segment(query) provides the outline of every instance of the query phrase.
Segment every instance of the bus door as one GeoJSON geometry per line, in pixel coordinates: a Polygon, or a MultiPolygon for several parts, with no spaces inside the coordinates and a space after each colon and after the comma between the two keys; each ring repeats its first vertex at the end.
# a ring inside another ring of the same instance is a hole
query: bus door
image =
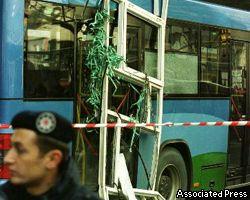
{"type": "MultiPolygon", "coordinates": [[[[232,41],[230,46],[231,50],[231,97],[230,120],[238,121],[239,120],[250,120],[249,91],[249,46],[250,46],[248,42],[238,41],[232,41]]],[[[228,158],[227,186],[240,184],[250,180],[250,156],[249,152],[250,140],[250,129],[245,127],[230,127],[229,130],[228,158]]]]}

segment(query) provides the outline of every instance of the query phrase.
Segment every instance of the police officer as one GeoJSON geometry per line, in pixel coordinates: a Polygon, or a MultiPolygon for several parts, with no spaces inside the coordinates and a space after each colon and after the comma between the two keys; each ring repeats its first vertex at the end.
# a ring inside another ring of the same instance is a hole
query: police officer
{"type": "Polygon", "coordinates": [[[81,186],[79,180],[78,181],[79,174],[70,156],[68,145],[68,143],[72,141],[73,129],[70,122],[56,113],[52,112],[44,112],[24,111],[13,117],[11,124],[14,132],[11,138],[11,142],[12,146],[6,155],[4,159],[5,164],[9,167],[11,177],[10,180],[0,187],[9,200],[53,200],[76,200],[80,199],[89,200],[98,200],[98,198],[95,194],[88,191],[85,187],[81,186]]]}

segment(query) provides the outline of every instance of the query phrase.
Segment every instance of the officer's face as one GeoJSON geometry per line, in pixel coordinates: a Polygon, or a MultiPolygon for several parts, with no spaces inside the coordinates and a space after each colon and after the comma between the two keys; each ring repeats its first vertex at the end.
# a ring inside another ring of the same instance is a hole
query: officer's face
{"type": "Polygon", "coordinates": [[[10,174],[11,176],[10,181],[14,184],[24,184],[28,186],[31,185],[36,185],[42,182],[44,178],[45,178],[47,174],[46,163],[46,156],[42,156],[39,153],[39,149],[36,143],[37,135],[31,130],[21,128],[19,129],[15,129],[13,134],[11,138],[12,148],[8,152],[4,159],[5,164],[7,164],[10,170],[10,174]]]}

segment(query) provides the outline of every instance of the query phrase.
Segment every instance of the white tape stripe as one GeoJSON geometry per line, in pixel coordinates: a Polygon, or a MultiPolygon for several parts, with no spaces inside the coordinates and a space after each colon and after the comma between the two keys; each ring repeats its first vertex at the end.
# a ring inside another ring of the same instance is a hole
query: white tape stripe
{"type": "Polygon", "coordinates": [[[187,127],[192,126],[247,126],[245,125],[250,126],[250,121],[220,121],[216,122],[187,122],[181,123],[167,122],[159,124],[155,123],[136,123],[138,124],[131,123],[109,124],[111,123],[103,124],[92,124],[92,126],[90,127],[89,124],[74,124],[73,127],[76,128],[93,128],[108,127],[108,128],[115,127],[126,127],[130,128],[135,127],[141,127],[152,126],[150,127],[159,126],[167,126],[171,127],[176,126],[183,126],[187,127]]]}

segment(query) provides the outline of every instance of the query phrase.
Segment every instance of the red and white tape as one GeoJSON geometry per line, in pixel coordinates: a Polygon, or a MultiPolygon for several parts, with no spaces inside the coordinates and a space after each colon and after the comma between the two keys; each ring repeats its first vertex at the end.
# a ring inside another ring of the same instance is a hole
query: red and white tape
{"type": "Polygon", "coordinates": [[[73,124],[73,127],[76,128],[100,128],[105,127],[110,128],[121,127],[125,128],[142,127],[153,127],[162,126],[173,127],[182,126],[186,127],[195,126],[250,126],[250,121],[218,121],[216,122],[189,122],[177,123],[173,122],[157,123],[135,123],[131,122],[127,123],[115,123],[97,124],[93,123],[87,124],[73,124]]]}
{"type": "Polygon", "coordinates": [[[0,124],[0,129],[10,129],[11,127],[11,125],[7,124],[0,124]]]}
{"type": "MultiPolygon", "coordinates": [[[[82,124],[81,123],[73,124],[73,127],[76,128],[101,128],[105,127],[110,128],[121,127],[125,128],[144,127],[156,127],[161,126],[174,127],[183,126],[183,127],[200,126],[202,127],[207,126],[250,126],[250,121],[219,121],[215,122],[189,122],[177,123],[173,122],[157,123],[135,123],[131,122],[127,123],[112,123],[98,124],[94,123],[82,124]]],[[[5,124],[0,124],[0,129],[10,129],[11,127],[11,125],[5,124]]]]}

